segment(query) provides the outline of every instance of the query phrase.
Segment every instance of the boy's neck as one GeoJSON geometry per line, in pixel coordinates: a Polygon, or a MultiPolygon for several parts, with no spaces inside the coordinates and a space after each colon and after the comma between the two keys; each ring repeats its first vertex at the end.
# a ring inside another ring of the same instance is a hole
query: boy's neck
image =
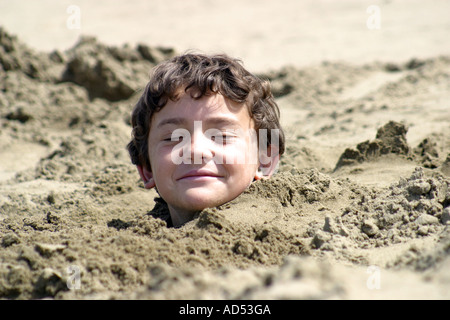
{"type": "Polygon", "coordinates": [[[192,220],[197,212],[198,211],[188,211],[181,209],[176,208],[169,205],[168,206],[173,227],[180,227],[186,223],[187,222],[192,220]]]}

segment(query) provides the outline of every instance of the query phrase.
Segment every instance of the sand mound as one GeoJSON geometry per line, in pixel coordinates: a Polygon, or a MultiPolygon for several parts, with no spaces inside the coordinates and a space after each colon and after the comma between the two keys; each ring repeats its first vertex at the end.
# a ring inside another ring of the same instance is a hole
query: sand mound
{"type": "Polygon", "coordinates": [[[450,80],[450,57],[438,57],[425,61],[413,60],[400,65],[374,63],[362,66],[328,63],[299,70],[290,66],[261,75],[271,80],[281,109],[288,140],[287,152],[277,173],[272,179],[255,182],[245,193],[229,203],[203,211],[192,221],[180,228],[168,228],[163,219],[166,209],[155,192],[144,189],[125,149],[130,136],[129,115],[152,66],[174,54],[174,50],[140,45],[135,48],[106,46],[87,36],[65,52],[40,53],[34,51],[0,28],[0,297],[16,299],[42,298],[71,299],[98,298],[202,299],[403,298],[449,298],[450,280],[446,272],[449,266],[450,177],[448,110],[450,80]]]}
{"type": "Polygon", "coordinates": [[[345,165],[349,165],[363,162],[368,160],[377,158],[383,155],[392,153],[400,155],[408,155],[410,152],[410,148],[406,140],[406,135],[407,131],[406,127],[402,124],[391,121],[378,130],[375,141],[365,141],[357,145],[356,149],[346,149],[340,158],[336,166],[335,170],[345,165]]]}

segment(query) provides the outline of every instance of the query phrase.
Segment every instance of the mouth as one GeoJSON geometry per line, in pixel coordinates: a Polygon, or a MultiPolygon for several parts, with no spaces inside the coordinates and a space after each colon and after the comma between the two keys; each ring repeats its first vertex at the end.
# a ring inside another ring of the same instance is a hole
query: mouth
{"type": "Polygon", "coordinates": [[[205,180],[215,178],[221,178],[222,176],[211,171],[207,170],[192,170],[178,178],[177,181],[184,180],[205,180]]]}

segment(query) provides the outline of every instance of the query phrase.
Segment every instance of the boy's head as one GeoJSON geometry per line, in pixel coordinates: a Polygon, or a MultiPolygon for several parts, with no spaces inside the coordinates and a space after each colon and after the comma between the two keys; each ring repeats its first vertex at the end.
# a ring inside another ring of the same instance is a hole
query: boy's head
{"type": "Polygon", "coordinates": [[[284,152],[284,135],[279,122],[279,110],[270,91],[270,85],[250,73],[236,60],[224,55],[185,54],[162,63],[153,69],[149,81],[132,114],[132,139],[127,146],[133,163],[137,166],[146,188],[156,187],[160,196],[166,201],[174,225],[180,225],[191,219],[194,213],[203,209],[220,205],[233,199],[243,192],[253,180],[272,174],[276,168],[279,158],[284,152]]]}

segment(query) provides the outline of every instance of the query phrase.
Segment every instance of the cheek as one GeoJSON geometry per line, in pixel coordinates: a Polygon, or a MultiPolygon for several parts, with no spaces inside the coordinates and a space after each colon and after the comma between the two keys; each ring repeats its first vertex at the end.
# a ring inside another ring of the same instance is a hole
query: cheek
{"type": "Polygon", "coordinates": [[[248,187],[257,175],[257,168],[255,165],[241,164],[237,164],[231,165],[226,165],[226,170],[229,176],[228,184],[233,193],[236,192],[240,193],[248,187]]]}
{"type": "Polygon", "coordinates": [[[256,143],[248,143],[248,141],[242,140],[237,143],[227,146],[223,147],[222,152],[223,158],[225,163],[242,165],[247,166],[258,165],[258,149],[256,143]]]}
{"type": "Polygon", "coordinates": [[[258,159],[256,151],[252,152],[248,150],[247,146],[239,148],[235,146],[231,147],[224,148],[223,159],[224,160],[223,165],[229,174],[236,179],[241,180],[247,180],[254,177],[258,167],[258,159]]]}
{"type": "Polygon", "coordinates": [[[152,151],[149,155],[151,168],[154,175],[156,176],[161,173],[168,174],[173,166],[172,164],[171,157],[171,148],[158,148],[152,151]]]}

